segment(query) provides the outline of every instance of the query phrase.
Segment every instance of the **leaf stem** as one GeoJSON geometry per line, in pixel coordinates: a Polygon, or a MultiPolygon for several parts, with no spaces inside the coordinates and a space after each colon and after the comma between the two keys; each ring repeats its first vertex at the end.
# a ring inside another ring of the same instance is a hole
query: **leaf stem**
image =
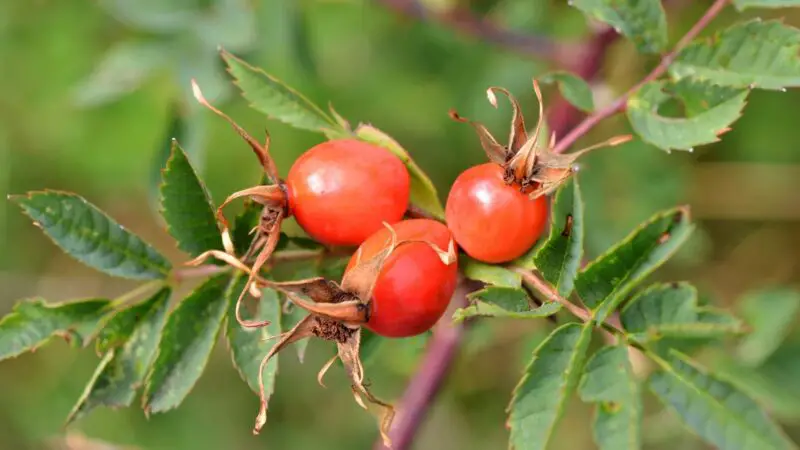
{"type": "Polygon", "coordinates": [[[567,134],[564,138],[557,142],[553,149],[553,153],[562,153],[600,122],[604,119],[624,110],[629,98],[645,84],[658,78],[664,74],[680,52],[728,5],[729,0],[716,0],[693,27],[681,38],[672,51],[662,57],[660,62],[647,76],[621,96],[605,107],[588,116],[567,134]]]}
{"type": "Polygon", "coordinates": [[[130,301],[164,284],[164,280],[153,280],[138,286],[114,299],[111,303],[111,306],[116,309],[124,305],[130,301]]]}
{"type": "MultiPolygon", "coordinates": [[[[543,295],[547,300],[558,303],[565,307],[571,313],[583,321],[588,322],[594,320],[594,315],[586,309],[577,305],[559,294],[555,288],[532,271],[520,268],[514,268],[515,271],[520,274],[524,282],[530,286],[536,291],[543,295]]],[[[598,325],[612,336],[624,339],[625,333],[617,316],[612,316],[598,325]]]]}

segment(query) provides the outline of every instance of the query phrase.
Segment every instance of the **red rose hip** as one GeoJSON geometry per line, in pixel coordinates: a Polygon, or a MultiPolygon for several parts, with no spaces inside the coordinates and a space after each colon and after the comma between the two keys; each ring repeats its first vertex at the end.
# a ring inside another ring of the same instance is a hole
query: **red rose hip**
{"type": "Polygon", "coordinates": [[[542,196],[532,200],[516,186],[507,184],[503,178],[503,167],[494,163],[486,163],[469,168],[457,178],[450,191],[446,205],[446,217],[448,225],[458,245],[472,258],[489,263],[498,263],[510,261],[524,254],[539,238],[546,227],[548,210],[546,198],[542,196]]]}
{"type": "MultiPolygon", "coordinates": [[[[415,242],[399,246],[388,258],[377,277],[373,293],[369,320],[365,326],[377,334],[388,337],[405,337],[417,335],[428,330],[440,319],[447,308],[456,286],[458,268],[456,260],[447,266],[436,252],[425,242],[415,242]]],[[[451,244],[452,234],[444,224],[428,219],[411,219],[392,224],[399,240],[423,240],[434,244],[442,249],[447,250],[451,244]]],[[[388,229],[384,228],[368,238],[360,247],[360,260],[365,260],[385,249],[391,235],[388,229]]],[[[352,269],[358,257],[358,251],[351,259],[345,271],[352,269]]]]}
{"type": "Polygon", "coordinates": [[[296,219],[299,225],[314,239],[327,245],[358,245],[382,227],[383,222],[393,223],[401,219],[407,209],[410,181],[406,167],[397,157],[385,149],[362,141],[346,139],[324,142],[310,149],[298,158],[290,169],[286,182],[289,198],[289,211],[296,219]]]}

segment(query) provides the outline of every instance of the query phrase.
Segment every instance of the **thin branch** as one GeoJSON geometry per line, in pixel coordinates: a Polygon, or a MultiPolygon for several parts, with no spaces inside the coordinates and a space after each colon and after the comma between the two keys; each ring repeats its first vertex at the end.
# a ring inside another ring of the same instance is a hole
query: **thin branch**
{"type": "Polygon", "coordinates": [[[174,270],[171,277],[177,282],[180,282],[189,279],[206,277],[229,270],[230,267],[213,265],[209,264],[195,267],[187,267],[174,270]]]}
{"type": "MultiPolygon", "coordinates": [[[[398,407],[398,414],[389,433],[392,443],[392,450],[406,450],[411,447],[417,432],[447,375],[452,364],[460,348],[466,323],[453,323],[450,319],[455,308],[462,307],[467,304],[466,295],[480,287],[469,280],[463,280],[454,294],[450,309],[445,313],[442,319],[436,326],[433,337],[429,343],[425,354],[419,368],[408,385],[398,407]]],[[[388,450],[379,438],[373,447],[374,450],[388,450]]]]}
{"type": "Polygon", "coordinates": [[[442,11],[432,11],[422,5],[416,0],[375,0],[385,7],[399,14],[422,21],[429,21],[441,24],[462,33],[530,57],[548,60],[561,61],[564,55],[574,54],[574,50],[570,44],[561,44],[546,37],[526,34],[503,28],[495,23],[477,16],[465,8],[451,7],[442,11]]]}
{"type": "MultiPolygon", "coordinates": [[[[582,46],[577,52],[576,62],[568,66],[567,70],[571,71],[591,84],[596,81],[599,76],[606,54],[611,45],[616,41],[619,35],[614,29],[609,27],[603,31],[599,31],[582,46]]],[[[547,114],[549,129],[558,136],[564,135],[569,130],[575,126],[584,113],[576,108],[561,96],[549,109],[547,114]]]]}
{"type": "Polygon", "coordinates": [[[642,80],[606,107],[588,116],[557,143],[553,150],[554,153],[562,153],[601,121],[625,109],[628,99],[645,84],[658,78],[663,75],[679,53],[684,48],[728,5],[729,0],[716,0],[706,12],[676,45],[674,49],[662,58],[661,62],[642,80]]]}
{"type": "Polygon", "coordinates": [[[528,284],[535,290],[546,297],[547,300],[561,304],[575,316],[586,322],[592,319],[590,312],[576,305],[560,295],[554,288],[535,274],[528,270],[518,268],[514,270],[520,274],[524,282],[528,284]]]}
{"type": "MultiPolygon", "coordinates": [[[[588,322],[594,319],[593,314],[585,308],[577,305],[559,294],[557,290],[547,282],[531,271],[520,268],[513,269],[522,276],[523,281],[549,300],[560,304],[573,314],[584,322],[588,322]]],[[[620,321],[618,315],[612,315],[600,324],[601,330],[605,331],[609,338],[616,339],[617,333],[624,336],[624,332],[620,321]]]]}

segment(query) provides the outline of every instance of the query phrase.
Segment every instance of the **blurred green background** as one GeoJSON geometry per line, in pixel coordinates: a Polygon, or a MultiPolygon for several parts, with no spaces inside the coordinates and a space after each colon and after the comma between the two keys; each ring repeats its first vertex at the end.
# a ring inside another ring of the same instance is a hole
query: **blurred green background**
{"type": "MultiPolygon", "coordinates": [[[[189,96],[189,79],[197,78],[207,97],[259,137],[267,126],[273,138],[273,153],[284,175],[297,155],[324,137],[294,130],[250,110],[230,84],[216,52],[218,45],[269,71],[324,106],[329,100],[350,122],[369,121],[398,139],[433,179],[443,200],[458,172],[485,159],[471,128],[448,119],[447,110],[454,107],[466,117],[482,120],[503,137],[510,111],[504,104],[497,112],[484,99],[488,85],[506,86],[520,98],[531,122],[537,111],[529,80],[549,69],[547,63],[463,34],[437,22],[408,19],[373,1],[327,0],[4,0],[0,5],[0,187],[3,194],[46,188],[76,191],[179,262],[183,261],[154,211],[152,185],[177,116],[185,125],[179,134],[217,201],[257,180],[259,168],[254,157],[226,123],[196,106],[189,96]]],[[[739,312],[744,296],[769,287],[797,287],[800,273],[800,134],[795,113],[800,105],[800,91],[770,92],[754,91],[743,116],[721,142],[686,153],[667,154],[638,141],[592,154],[582,162],[581,179],[587,201],[589,255],[594,257],[652,213],[677,204],[690,204],[699,226],[693,238],[656,278],[693,281],[710,302],[739,312]]],[[[332,369],[326,390],[317,385],[314,374],[332,351],[329,344],[314,341],[302,366],[292,352],[284,353],[267,426],[259,437],[250,433],[258,402],[233,369],[222,342],[202,378],[180,409],[145,420],[139,408],[117,411],[97,410],[69,430],[107,441],[147,449],[369,449],[377,435],[374,420],[355,405],[341,372],[332,369]]],[[[504,408],[532,348],[553,325],[545,321],[480,323],[473,327],[448,381],[421,432],[415,449],[505,449],[504,408]]],[[[0,364],[0,449],[49,448],[98,361],[91,349],[79,351],[59,340],[40,350],[0,364]]],[[[37,295],[53,300],[119,295],[132,285],[96,274],[63,254],[7,201],[0,204],[0,313],[6,313],[17,299],[37,295]]],[[[723,343],[698,356],[731,372],[778,417],[795,439],[800,438],[800,337],[794,332],[774,354],[756,366],[735,360],[732,342],[723,343]]],[[[433,12],[456,6],[523,34],[537,34],[577,42],[593,32],[583,15],[560,1],[500,0],[429,0],[422,3],[433,12]]],[[[414,339],[387,344],[366,369],[379,395],[398,398],[423,349],[424,340],[414,339]]],[[[608,50],[594,100],[601,105],[640,79],[657,60],[637,55],[631,44],[620,39],[608,50]]],[[[645,437],[649,448],[704,448],[651,400],[647,403],[645,437]]],[[[574,402],[558,430],[556,448],[591,448],[590,408],[574,402]]],[[[710,1],[669,1],[670,36],[673,42],[689,27],[710,1]]],[[[588,144],[628,130],[624,118],[607,120],[580,142],[588,144]]],[[[800,14],[792,11],[759,12],[762,17],[786,17],[787,23],[800,24],[800,14]]],[[[712,28],[744,18],[729,9],[712,28]]],[[[556,102],[558,92],[550,85],[545,91],[545,104],[556,102]]]]}

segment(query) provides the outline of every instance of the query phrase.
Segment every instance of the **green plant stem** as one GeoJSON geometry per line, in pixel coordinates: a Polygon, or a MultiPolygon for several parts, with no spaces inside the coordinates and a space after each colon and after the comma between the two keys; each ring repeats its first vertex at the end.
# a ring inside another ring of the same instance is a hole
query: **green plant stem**
{"type": "Polygon", "coordinates": [[[111,303],[112,308],[118,308],[124,305],[130,301],[151,291],[164,284],[164,280],[153,280],[140,285],[114,299],[111,303]]]}
{"type": "Polygon", "coordinates": [[[605,107],[588,116],[557,143],[552,151],[556,153],[562,153],[588,132],[601,121],[613,115],[624,111],[629,98],[645,84],[658,78],[663,75],[679,53],[684,48],[728,5],[729,0],[716,0],[698,21],[678,42],[672,51],[663,56],[659,64],[642,80],[621,96],[605,107]]]}

